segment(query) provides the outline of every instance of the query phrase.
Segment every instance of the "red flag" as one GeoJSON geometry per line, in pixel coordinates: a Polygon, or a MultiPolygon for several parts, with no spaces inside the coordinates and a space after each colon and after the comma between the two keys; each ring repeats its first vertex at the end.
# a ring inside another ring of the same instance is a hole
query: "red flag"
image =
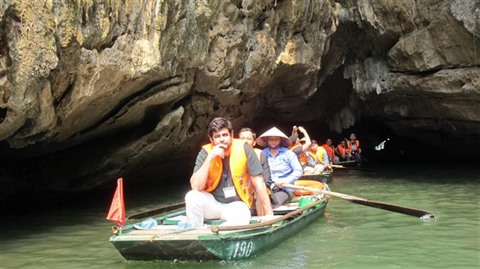
{"type": "Polygon", "coordinates": [[[125,208],[123,196],[123,180],[124,179],[120,178],[117,181],[117,185],[112,201],[108,214],[106,219],[111,220],[123,227],[125,222],[125,208]]]}

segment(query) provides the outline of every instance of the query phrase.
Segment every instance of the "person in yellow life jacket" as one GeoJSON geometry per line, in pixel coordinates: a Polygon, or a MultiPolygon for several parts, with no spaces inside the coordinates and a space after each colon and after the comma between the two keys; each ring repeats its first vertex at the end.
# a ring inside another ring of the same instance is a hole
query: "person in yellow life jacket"
{"type": "Polygon", "coordinates": [[[361,161],[361,153],[360,142],[356,137],[354,133],[351,133],[348,140],[347,141],[347,147],[350,153],[354,160],[361,161]]]}
{"type": "MultiPolygon", "coordinates": [[[[233,128],[230,121],[220,116],[212,120],[208,127],[208,135],[210,143],[204,145],[198,154],[195,163],[194,171],[190,179],[191,190],[187,193],[185,197],[187,221],[191,227],[203,226],[204,219],[220,219],[226,221],[221,225],[244,225],[249,224],[251,216],[250,208],[254,208],[255,189],[264,185],[262,166],[253,149],[245,141],[233,138],[233,128]]],[[[256,193],[261,204],[268,204],[268,195],[266,191],[256,193]]]]}
{"type": "Polygon", "coordinates": [[[313,174],[317,174],[322,172],[331,168],[328,155],[326,151],[323,147],[324,146],[318,146],[318,143],[314,140],[312,140],[312,144],[309,149],[309,155],[308,153],[309,161],[309,167],[313,168],[312,173],[313,174]]]}
{"type": "MultiPolygon", "coordinates": [[[[239,132],[239,139],[243,140],[249,145],[253,148],[262,166],[263,172],[264,186],[260,186],[256,189],[256,193],[261,192],[267,192],[267,195],[270,195],[267,190],[270,189],[270,191],[276,187],[272,179],[268,162],[267,157],[261,149],[255,148],[256,143],[255,141],[256,137],[256,133],[250,128],[242,128],[239,132]]],[[[265,201],[261,201],[258,199],[256,199],[256,204],[255,208],[258,216],[266,216],[273,215],[273,211],[271,203],[269,199],[265,201]],[[260,202],[266,203],[261,205],[260,202]]]]}
{"type": "Polygon", "coordinates": [[[303,170],[307,174],[312,174],[313,170],[308,164],[309,160],[308,155],[308,150],[311,144],[311,140],[306,130],[301,126],[298,127],[293,125],[292,134],[290,137],[292,144],[289,149],[294,152],[299,160],[303,170]],[[301,140],[298,135],[298,131],[303,134],[303,138],[301,140]]]}

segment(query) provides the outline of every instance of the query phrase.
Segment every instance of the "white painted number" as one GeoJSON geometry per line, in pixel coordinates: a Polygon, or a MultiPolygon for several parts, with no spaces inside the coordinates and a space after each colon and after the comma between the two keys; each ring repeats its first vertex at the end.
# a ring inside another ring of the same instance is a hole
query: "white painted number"
{"type": "Polygon", "coordinates": [[[237,258],[248,257],[250,256],[253,250],[253,242],[251,241],[245,242],[247,241],[241,241],[243,242],[239,242],[235,243],[235,248],[233,254],[233,258],[237,258]]]}

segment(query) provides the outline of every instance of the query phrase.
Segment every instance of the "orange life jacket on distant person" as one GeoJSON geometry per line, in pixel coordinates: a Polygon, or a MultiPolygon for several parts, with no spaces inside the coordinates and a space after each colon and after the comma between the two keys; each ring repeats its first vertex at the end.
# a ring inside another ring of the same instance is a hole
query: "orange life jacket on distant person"
{"type": "MultiPolygon", "coordinates": [[[[245,151],[245,143],[243,140],[233,139],[231,147],[229,160],[231,175],[236,191],[242,201],[246,203],[249,208],[252,208],[254,199],[254,190],[247,167],[247,157],[245,151]]],[[[211,192],[215,190],[220,183],[223,170],[223,160],[217,156],[213,160],[210,166],[208,177],[205,185],[203,188],[204,191],[211,192]]],[[[203,147],[209,154],[214,146],[210,143],[203,146],[203,147]]]]}
{"type": "Polygon", "coordinates": [[[341,157],[344,157],[347,152],[345,148],[342,144],[338,144],[340,145],[337,145],[337,149],[341,157]]]}
{"type": "Polygon", "coordinates": [[[296,143],[292,143],[288,148],[291,150],[292,150],[296,147],[298,146],[302,146],[301,142],[297,141],[296,143]]]}
{"type": "MultiPolygon", "coordinates": [[[[354,140],[355,149],[358,151],[360,147],[360,143],[359,140],[354,140]]],[[[347,146],[351,154],[352,150],[352,141],[350,140],[347,141],[347,146]]]]}
{"type": "Polygon", "coordinates": [[[326,151],[330,161],[334,161],[333,160],[335,156],[333,147],[332,147],[329,145],[325,143],[323,146],[324,147],[326,151]]]}
{"type": "MultiPolygon", "coordinates": [[[[298,158],[302,166],[303,166],[307,165],[309,160],[307,155],[306,153],[302,151],[298,156],[298,158]]],[[[303,150],[303,145],[299,142],[298,142],[288,148],[293,151],[295,147],[302,147],[303,150]]]]}

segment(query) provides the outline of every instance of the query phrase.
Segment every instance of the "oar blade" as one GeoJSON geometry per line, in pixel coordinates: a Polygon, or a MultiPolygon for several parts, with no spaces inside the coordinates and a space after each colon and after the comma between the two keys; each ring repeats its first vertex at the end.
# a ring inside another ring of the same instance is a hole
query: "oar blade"
{"type": "Polygon", "coordinates": [[[309,187],[300,186],[289,184],[282,184],[282,186],[295,189],[301,189],[319,193],[319,192],[323,192],[324,194],[340,198],[347,201],[358,204],[390,211],[400,213],[407,215],[418,217],[422,219],[434,219],[435,217],[433,213],[426,211],[418,209],[406,207],[375,201],[370,200],[346,194],[318,189],[309,187]]]}
{"type": "Polygon", "coordinates": [[[353,203],[381,209],[394,212],[417,217],[423,219],[433,219],[436,217],[431,213],[423,210],[412,208],[405,207],[391,204],[380,202],[370,200],[360,199],[350,199],[352,198],[348,199],[347,200],[353,203]]]}

